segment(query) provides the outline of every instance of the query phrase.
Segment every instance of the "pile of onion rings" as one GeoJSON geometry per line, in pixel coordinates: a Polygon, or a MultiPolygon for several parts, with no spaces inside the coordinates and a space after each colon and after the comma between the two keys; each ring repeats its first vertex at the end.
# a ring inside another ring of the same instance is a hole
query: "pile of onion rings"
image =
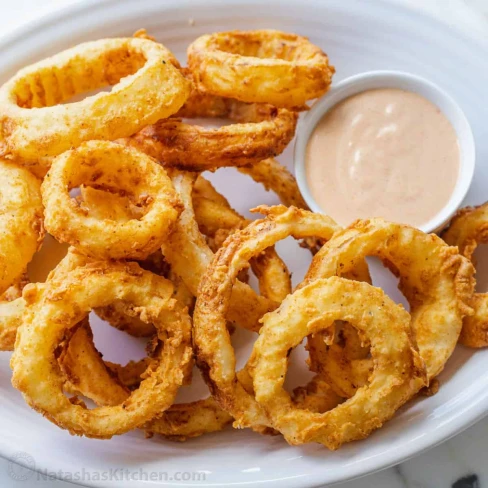
{"type": "Polygon", "coordinates": [[[180,441],[229,428],[249,428],[262,435],[281,435],[290,445],[317,442],[331,449],[368,436],[421,391],[434,395],[440,374],[458,342],[475,347],[488,346],[487,296],[474,293],[474,268],[470,261],[476,244],[488,242],[486,206],[461,211],[441,238],[377,218],[359,221],[343,230],[328,216],[310,212],[291,173],[274,158],[283,152],[294,136],[300,112],[329,89],[334,71],[323,51],[302,36],[270,30],[224,32],[202,36],[189,45],[187,67],[182,67],[167,48],[141,30],[132,37],[87,42],[22,69],[0,89],[0,350],[11,351],[12,383],[32,408],[71,434],[104,439],[133,430],[180,441]],[[253,220],[241,216],[201,172],[218,170],[230,166],[274,194],[279,205],[254,208],[265,217],[253,220]],[[146,357],[121,365],[106,360],[95,345],[91,312],[123,333],[146,341],[146,357]],[[289,270],[274,247],[279,241],[292,236],[313,253],[312,263],[302,282],[293,289],[289,270]],[[372,285],[366,258],[375,255],[400,278],[400,288],[410,304],[409,313],[372,285]],[[284,388],[289,353],[305,340],[312,379],[289,393],[284,388]],[[231,336],[237,327],[259,335],[245,366],[238,371],[231,336]],[[194,384],[196,367],[209,388],[206,398],[177,404],[177,391],[194,384]],[[42,276],[31,273],[30,264],[43,259],[49,242],[64,244],[63,253],[42,276]],[[65,104],[73,96],[111,85],[113,90],[65,104]],[[200,118],[218,120],[213,129],[191,123],[200,118]]]}

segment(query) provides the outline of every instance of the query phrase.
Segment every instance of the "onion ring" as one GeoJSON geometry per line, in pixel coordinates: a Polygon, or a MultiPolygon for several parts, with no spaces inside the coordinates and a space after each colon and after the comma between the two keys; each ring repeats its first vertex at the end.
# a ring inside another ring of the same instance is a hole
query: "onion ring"
{"type": "Polygon", "coordinates": [[[44,235],[43,220],[43,208],[40,189],[40,181],[25,169],[0,158],[0,181],[5,182],[0,191],[0,294],[13,284],[20,279],[32,257],[39,248],[44,235]]]}
{"type": "MultiPolygon", "coordinates": [[[[315,256],[303,283],[304,285],[320,278],[342,275],[354,269],[358,262],[371,255],[379,257],[400,279],[399,287],[409,302],[410,306],[412,332],[415,336],[420,354],[426,364],[429,381],[439,374],[455,348],[461,329],[463,317],[472,313],[469,302],[474,289],[473,267],[467,259],[458,254],[457,249],[446,245],[438,236],[426,234],[409,226],[391,223],[378,218],[364,221],[358,221],[346,229],[336,234],[315,256]]],[[[320,372],[339,395],[350,396],[365,382],[369,371],[373,369],[371,362],[369,368],[364,359],[355,365],[354,361],[347,366],[343,363],[337,365],[337,356],[329,356],[322,334],[316,334],[307,340],[313,370],[320,372]],[[335,378],[342,371],[339,382],[335,378]],[[364,379],[358,382],[357,377],[364,379]]]]}
{"type": "MultiPolygon", "coordinates": [[[[81,394],[90,399],[100,406],[115,406],[123,402],[129,397],[131,388],[138,387],[141,381],[141,376],[147,367],[147,361],[131,362],[124,366],[115,365],[111,363],[105,363],[93,343],[93,338],[89,327],[79,327],[72,336],[58,359],[60,366],[68,381],[64,386],[65,390],[75,394],[81,394]]],[[[232,421],[232,417],[220,408],[214,398],[210,397],[206,399],[184,404],[174,404],[142,427],[148,435],[159,434],[171,439],[181,441],[208,433],[221,430],[232,421]]]]}
{"type": "MultiPolygon", "coordinates": [[[[197,358],[197,363],[212,394],[223,408],[235,418],[235,427],[250,427],[260,431],[269,424],[266,415],[239,379],[235,371],[235,355],[226,326],[226,317],[229,307],[233,284],[240,269],[246,265],[247,261],[278,241],[291,235],[298,239],[315,236],[328,240],[340,227],[328,217],[292,207],[277,206],[271,208],[263,206],[255,209],[267,215],[265,219],[254,221],[242,230],[230,236],[223,247],[218,251],[201,280],[194,312],[194,342],[197,358]]],[[[354,275],[363,279],[367,269],[359,266],[354,271],[354,275]]]]}
{"type": "Polygon", "coordinates": [[[364,438],[393,416],[396,410],[412,397],[412,392],[426,384],[426,373],[424,363],[415,349],[410,336],[410,316],[401,306],[397,305],[379,289],[368,284],[335,277],[327,279],[319,279],[305,286],[286,298],[278,309],[263,318],[263,326],[248,363],[248,370],[252,376],[256,400],[262,405],[271,420],[272,426],[281,432],[289,444],[301,444],[307,442],[318,442],[333,450],[339,448],[343,443],[364,438]],[[335,320],[346,320],[357,328],[368,337],[375,366],[369,385],[358,390],[355,396],[339,406],[325,413],[316,413],[296,408],[290,396],[283,388],[289,351],[301,343],[304,338],[333,325],[335,320]]]}
{"type": "Polygon", "coordinates": [[[194,91],[184,106],[174,117],[160,120],[153,125],[146,127],[135,135],[117,141],[138,149],[156,159],[164,165],[190,171],[204,171],[226,166],[239,166],[253,164],[267,158],[281,154],[294,136],[298,117],[296,113],[285,109],[280,109],[267,104],[248,104],[229,98],[218,97],[194,91]],[[210,118],[229,119],[235,123],[217,128],[210,128],[184,123],[180,118],[210,118]]]}
{"type": "Polygon", "coordinates": [[[4,141],[0,146],[0,155],[10,155],[34,163],[43,158],[55,156],[88,140],[99,139],[111,140],[131,135],[147,125],[176,113],[190,95],[191,85],[177,70],[177,62],[171,52],[162,45],[146,39],[134,38],[116,38],[84,43],[24,68],[0,88],[0,133],[4,141]],[[72,96],[109,85],[114,85],[111,91],[88,97],[82,101],[61,105],[72,96]]]}
{"type": "Polygon", "coordinates": [[[58,364],[67,381],[63,387],[64,391],[74,394],[83,393],[89,390],[90,394],[88,397],[98,405],[110,405],[115,406],[124,402],[130,396],[130,391],[118,381],[115,381],[114,376],[108,368],[100,368],[98,363],[103,361],[100,354],[96,349],[93,343],[93,335],[87,319],[86,322],[74,327],[74,331],[67,341],[67,346],[63,348],[58,358],[58,364]],[[110,403],[106,402],[107,397],[111,399],[110,403]]]}
{"type": "MultiPolygon", "coordinates": [[[[195,213],[195,218],[202,233],[206,235],[211,249],[214,253],[222,246],[226,238],[236,231],[243,228],[251,222],[240,215],[232,209],[226,199],[222,204],[221,196],[205,178],[199,177],[196,181],[195,186],[197,190],[193,195],[193,205],[195,213]],[[198,186],[204,186],[206,198],[199,195],[198,186]]],[[[279,304],[291,291],[291,276],[285,264],[277,254],[273,247],[269,247],[263,252],[250,260],[251,268],[258,280],[260,294],[279,304]]]]}
{"type": "MultiPolygon", "coordinates": [[[[488,243],[488,203],[475,207],[467,207],[459,211],[452,220],[449,226],[440,236],[450,245],[458,247],[460,253],[468,259],[473,262],[473,253],[478,245],[488,243]]],[[[474,293],[470,301],[470,306],[474,309],[474,314],[464,318],[463,327],[459,338],[459,342],[466,346],[478,348],[488,346],[488,293],[474,293]]]]}
{"type": "Polygon", "coordinates": [[[192,356],[190,319],[186,311],[180,308],[172,298],[172,285],[169,281],[143,270],[135,263],[116,264],[102,263],[91,263],[84,267],[77,268],[61,279],[51,276],[43,293],[39,293],[33,285],[23,295],[29,305],[17,334],[16,346],[11,362],[13,373],[12,384],[21,391],[27,403],[58,425],[74,434],[98,438],[108,438],[140,426],[171,406],[179,386],[184,382],[192,356]],[[104,407],[88,410],[79,404],[72,403],[62,393],[63,378],[56,366],[57,362],[53,360],[60,335],[80,321],[95,306],[108,305],[112,300],[134,300],[148,321],[154,322],[161,344],[157,349],[154,361],[148,368],[146,377],[125,402],[113,407],[104,407]],[[111,417],[111,423],[106,422],[107,417],[111,417]]]}
{"type": "MultiPolygon", "coordinates": [[[[176,223],[170,236],[162,245],[163,254],[175,273],[182,278],[184,282],[194,296],[198,296],[198,288],[200,281],[213,257],[212,253],[199,229],[194,217],[191,194],[195,175],[175,171],[172,177],[173,184],[177,191],[184,205],[184,209],[176,223]]],[[[249,330],[258,330],[260,317],[277,306],[275,302],[257,294],[248,285],[237,281],[229,309],[228,319],[231,323],[236,324],[249,330]]]]}
{"type": "Polygon", "coordinates": [[[107,141],[91,141],[82,144],[79,148],[67,152],[56,158],[42,185],[42,193],[45,206],[45,225],[49,232],[60,242],[68,242],[81,252],[95,258],[106,259],[122,259],[126,258],[143,259],[157,250],[168,234],[180,211],[180,205],[176,194],[164,169],[149,157],[135,150],[107,141]],[[84,184],[88,184],[97,188],[106,188],[114,192],[118,191],[130,196],[134,200],[135,204],[144,208],[144,215],[139,219],[134,219],[121,223],[108,219],[98,219],[90,217],[69,194],[70,190],[84,184]]]}
{"type": "MultiPolygon", "coordinates": [[[[273,158],[269,158],[252,165],[239,167],[238,171],[249,176],[256,182],[262,184],[267,191],[273,191],[278,197],[281,203],[286,206],[294,206],[302,209],[309,210],[308,206],[304,200],[299,189],[295,178],[286,167],[273,158]]],[[[319,239],[311,238],[307,238],[300,243],[301,247],[307,248],[314,254],[318,251],[323,244],[319,239]]]]}
{"type": "Polygon", "coordinates": [[[329,64],[327,56],[316,46],[310,43],[307,38],[274,30],[256,30],[223,32],[199,37],[188,47],[188,65],[193,75],[198,90],[225,97],[234,98],[246,102],[269,103],[277,107],[295,108],[303,106],[307,101],[321,96],[328,90],[335,70],[329,64]]]}

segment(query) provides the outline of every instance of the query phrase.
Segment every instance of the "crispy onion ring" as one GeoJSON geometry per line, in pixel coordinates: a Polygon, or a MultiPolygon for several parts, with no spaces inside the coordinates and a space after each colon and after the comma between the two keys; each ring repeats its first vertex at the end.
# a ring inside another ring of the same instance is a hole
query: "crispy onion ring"
{"type": "MultiPolygon", "coordinates": [[[[162,251],[165,258],[169,263],[176,274],[181,277],[186,285],[194,296],[198,296],[198,289],[199,283],[214,255],[199,230],[194,215],[192,203],[192,192],[193,182],[196,177],[194,174],[175,171],[172,177],[173,184],[183,203],[184,209],[176,223],[170,236],[162,245],[162,251]]],[[[227,318],[231,323],[236,324],[249,330],[259,330],[259,319],[267,312],[277,307],[277,303],[255,293],[249,285],[241,282],[237,282],[231,298],[231,304],[229,308],[227,318]]]]}
{"type": "MultiPolygon", "coordinates": [[[[88,212],[91,217],[100,220],[106,219],[116,221],[120,223],[127,222],[135,218],[141,218],[143,214],[141,208],[134,205],[128,197],[104,191],[88,186],[82,186],[78,198],[78,205],[88,212]]],[[[94,309],[95,313],[103,320],[107,321],[110,325],[135,337],[148,337],[154,334],[155,330],[153,325],[140,320],[130,303],[116,301],[108,306],[94,309]]],[[[167,265],[164,261],[159,249],[139,263],[142,268],[169,279],[167,265]]],[[[181,298],[183,297],[183,285],[180,279],[174,279],[170,278],[175,286],[174,294],[181,298]]],[[[185,297],[184,303],[192,307],[193,303],[189,304],[185,297]]]]}
{"type": "Polygon", "coordinates": [[[136,263],[112,264],[99,262],[75,269],[61,279],[51,276],[43,293],[32,286],[23,295],[29,305],[23,318],[23,324],[17,333],[16,346],[11,363],[13,371],[12,384],[21,391],[27,403],[58,425],[74,434],[98,438],[106,438],[129,431],[142,425],[171,406],[179,387],[184,382],[192,356],[191,341],[191,325],[189,315],[172,298],[173,287],[169,281],[143,270],[136,263]],[[145,378],[139,387],[121,405],[87,410],[83,405],[72,402],[62,393],[63,377],[56,366],[55,353],[61,335],[83,319],[93,307],[106,305],[115,300],[132,300],[141,310],[141,316],[155,325],[160,343],[156,349],[154,360],[148,367],[145,378]],[[111,417],[111,423],[106,422],[107,417],[111,417]]]}
{"type": "Polygon", "coordinates": [[[188,47],[188,65],[193,74],[198,90],[225,97],[237,99],[246,102],[269,103],[277,107],[302,107],[307,101],[321,96],[328,90],[335,70],[329,64],[327,55],[305,37],[273,30],[223,32],[199,37],[188,47]]]}
{"type": "MultiPolygon", "coordinates": [[[[267,191],[273,191],[278,197],[281,203],[286,206],[294,206],[302,209],[309,210],[308,206],[302,197],[295,178],[286,167],[273,158],[269,158],[253,165],[237,168],[242,173],[248,175],[256,182],[262,184],[267,191]]],[[[314,254],[318,251],[323,244],[320,239],[310,238],[302,240],[301,246],[307,248],[314,254]]]]}
{"type": "Polygon", "coordinates": [[[426,384],[425,366],[410,338],[410,316],[401,306],[397,305],[379,289],[368,284],[333,277],[328,279],[319,279],[305,286],[286,298],[278,309],[263,318],[263,326],[248,364],[248,369],[252,375],[256,400],[263,406],[271,421],[273,427],[281,432],[290,444],[301,444],[307,442],[318,442],[333,450],[338,449],[343,443],[364,438],[393,416],[396,410],[411,398],[413,391],[426,384]],[[316,413],[295,407],[290,396],[283,388],[289,351],[299,345],[305,337],[332,326],[335,320],[346,320],[367,336],[371,344],[371,352],[375,366],[369,384],[357,391],[355,396],[339,406],[325,413],[316,413]]]}
{"type": "Polygon", "coordinates": [[[25,169],[0,158],[0,181],[5,182],[0,191],[0,294],[22,277],[28,263],[40,246],[44,235],[43,222],[43,208],[40,189],[40,181],[25,169]]]}
{"type": "MultiPolygon", "coordinates": [[[[412,332],[416,339],[420,354],[426,364],[429,381],[442,371],[458,340],[464,316],[473,313],[468,304],[474,288],[473,267],[467,259],[458,254],[457,249],[447,246],[438,236],[426,234],[409,226],[387,222],[382,219],[372,219],[357,222],[334,236],[315,256],[303,284],[309,283],[316,279],[342,275],[354,269],[358,262],[368,256],[378,256],[400,279],[399,288],[408,300],[410,307],[412,332]]],[[[349,397],[364,383],[373,367],[370,360],[360,358],[358,362],[350,361],[341,354],[329,355],[323,335],[319,333],[308,338],[312,369],[321,373],[338,394],[349,397]]]]}
{"type": "MultiPolygon", "coordinates": [[[[195,218],[202,233],[206,235],[211,249],[214,253],[221,247],[227,237],[238,230],[243,228],[251,222],[240,215],[230,206],[226,199],[224,204],[220,195],[207,180],[199,176],[195,183],[193,195],[193,206],[195,213],[195,218]]],[[[285,264],[278,255],[272,246],[250,260],[251,268],[258,280],[260,294],[279,304],[291,291],[291,276],[285,264]]]]}
{"type": "Polygon", "coordinates": [[[156,159],[164,165],[191,171],[204,171],[226,166],[239,166],[253,164],[267,158],[281,154],[294,136],[298,115],[294,112],[265,104],[247,104],[233,99],[218,97],[194,91],[187,102],[176,116],[168,119],[162,119],[130,137],[117,141],[136,148],[156,159]],[[235,123],[217,128],[210,128],[184,123],[181,118],[218,118],[229,119],[235,123]]]}
{"type": "MultiPolygon", "coordinates": [[[[249,260],[277,242],[291,235],[298,239],[315,236],[328,240],[339,228],[335,222],[328,217],[292,207],[288,208],[280,206],[270,208],[262,206],[256,210],[266,214],[267,218],[254,221],[244,229],[230,236],[223,247],[218,251],[201,280],[194,312],[194,344],[197,356],[197,362],[212,393],[222,407],[235,418],[235,427],[251,427],[261,432],[269,423],[265,414],[249,391],[249,385],[243,383],[246,379],[246,371],[241,372],[243,378],[238,378],[235,369],[235,355],[226,326],[226,316],[228,312],[233,285],[239,272],[249,260]]],[[[361,278],[368,277],[367,268],[359,264],[354,270],[354,276],[361,278]]]]}
{"type": "Polygon", "coordinates": [[[93,335],[87,319],[74,327],[73,334],[68,338],[66,346],[61,348],[61,352],[58,358],[58,363],[62,372],[65,376],[64,390],[75,395],[89,391],[89,395],[85,395],[99,405],[108,406],[116,406],[123,403],[130,396],[130,390],[118,381],[110,369],[100,367],[99,363],[103,362],[101,355],[96,349],[93,342],[93,335]],[[108,397],[111,402],[106,402],[108,397]]]}
{"type": "MultiPolygon", "coordinates": [[[[130,395],[131,388],[138,387],[141,381],[141,376],[147,367],[147,361],[131,362],[124,366],[104,362],[93,342],[93,337],[89,327],[84,326],[78,328],[67,343],[58,360],[62,370],[68,381],[64,386],[65,390],[75,394],[80,394],[92,400],[99,406],[115,406],[125,401],[130,395]]],[[[148,434],[159,434],[171,439],[180,441],[221,430],[232,421],[232,417],[220,408],[214,398],[210,397],[206,399],[184,404],[174,404],[142,427],[148,434]]]]}
{"type": "Polygon", "coordinates": [[[97,139],[111,140],[131,135],[147,125],[176,113],[190,95],[191,85],[176,69],[177,62],[171,52],[162,45],[146,39],[134,38],[101,39],[81,44],[23,69],[0,88],[0,104],[2,108],[0,119],[0,133],[4,141],[0,147],[0,155],[11,155],[33,163],[42,158],[55,156],[88,140],[97,139]],[[61,105],[72,96],[109,85],[114,85],[111,91],[88,97],[82,101],[61,105]]]}
{"type": "Polygon", "coordinates": [[[56,158],[42,185],[43,200],[45,205],[45,225],[49,232],[60,242],[68,242],[81,252],[92,257],[103,259],[122,259],[126,258],[143,259],[157,250],[168,234],[181,209],[177,196],[164,169],[148,156],[135,150],[107,141],[91,141],[82,144],[79,148],[67,152],[56,158]],[[134,219],[121,223],[108,219],[99,219],[91,217],[68,193],[73,189],[84,184],[131,196],[136,205],[144,209],[143,216],[139,219],[134,219]]]}
{"type": "MultiPolygon", "coordinates": [[[[460,253],[472,262],[473,260],[473,253],[478,245],[488,243],[488,203],[475,207],[467,207],[459,211],[452,220],[448,228],[440,235],[449,245],[458,247],[460,253]]],[[[488,346],[488,293],[474,293],[470,301],[470,306],[474,309],[474,314],[464,318],[463,327],[459,338],[459,342],[467,346],[476,348],[488,346]]]]}

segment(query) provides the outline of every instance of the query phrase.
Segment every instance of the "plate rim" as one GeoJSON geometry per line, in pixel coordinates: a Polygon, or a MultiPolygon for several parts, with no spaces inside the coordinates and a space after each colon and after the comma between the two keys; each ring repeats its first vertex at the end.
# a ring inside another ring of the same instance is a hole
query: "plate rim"
{"type": "MultiPolygon", "coordinates": [[[[419,439],[415,443],[409,443],[384,457],[383,461],[372,466],[360,462],[358,467],[350,467],[347,477],[335,477],[329,482],[318,474],[307,474],[299,484],[290,484],[290,480],[282,481],[280,486],[298,488],[317,488],[326,483],[330,486],[360,478],[392,467],[422,454],[448,440],[470,427],[488,415],[488,390],[483,395],[479,395],[476,401],[465,408],[462,413],[434,432],[426,439],[419,439]]],[[[122,8],[121,4],[130,4],[132,0],[85,0],[59,7],[52,11],[42,13],[39,18],[32,19],[0,37],[0,53],[24,39],[34,32],[39,34],[41,30],[50,29],[67,18],[81,14],[86,14],[93,9],[111,9],[115,7],[122,8]]],[[[437,17],[431,13],[396,1],[375,0],[375,7],[392,13],[441,25],[451,31],[465,42],[488,53],[488,40],[467,30],[458,24],[453,25],[444,18],[437,17]]],[[[325,3],[340,3],[336,0],[267,0],[267,4],[275,4],[281,8],[299,3],[324,7],[325,3]]],[[[206,8],[216,8],[220,5],[224,6],[260,3],[257,0],[205,0],[206,8]]],[[[183,8],[204,3],[200,0],[167,0],[160,8],[183,8]]],[[[23,467],[30,467],[12,458],[16,453],[14,448],[9,450],[0,445],[0,457],[23,467]]],[[[73,485],[97,488],[106,488],[113,487],[111,483],[85,481],[82,483],[60,479],[73,485]]],[[[202,484],[208,487],[220,487],[226,484],[217,482],[202,484]]],[[[34,472],[41,473],[44,468],[51,469],[51,466],[36,466],[34,472]]],[[[232,482],[233,486],[243,486],[249,483],[245,481],[232,482]]],[[[268,483],[273,480],[254,481],[255,484],[268,483]]],[[[176,486],[172,482],[153,486],[176,486]]],[[[352,4],[361,4],[360,0],[348,0],[352,4]]],[[[119,486],[129,486],[125,481],[119,486]]],[[[141,0],[150,2],[155,0],[141,0]]]]}

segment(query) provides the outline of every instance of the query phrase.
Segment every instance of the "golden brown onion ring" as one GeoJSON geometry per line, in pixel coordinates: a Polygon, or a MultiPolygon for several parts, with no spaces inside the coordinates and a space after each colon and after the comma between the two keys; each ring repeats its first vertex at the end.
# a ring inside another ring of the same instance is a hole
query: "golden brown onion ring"
{"type": "MultiPolygon", "coordinates": [[[[357,222],[334,236],[315,256],[303,283],[304,285],[318,279],[345,274],[354,269],[357,264],[367,256],[378,256],[400,279],[399,287],[409,302],[410,306],[412,332],[416,339],[420,354],[426,364],[429,381],[441,372],[454,349],[460,333],[464,316],[472,313],[469,303],[474,289],[473,267],[467,259],[457,253],[457,249],[446,245],[438,236],[426,234],[409,226],[391,223],[379,218],[357,222]]],[[[351,361],[349,365],[332,363],[337,362],[338,356],[330,356],[324,361],[327,351],[323,336],[319,333],[308,338],[308,345],[312,361],[312,368],[321,373],[338,394],[348,396],[364,384],[356,378],[366,379],[373,366],[363,359],[356,363],[351,361]],[[313,368],[314,358],[318,360],[316,364],[323,367],[313,368]],[[340,380],[336,381],[337,376],[342,371],[340,380]]]]}
{"type": "Polygon", "coordinates": [[[36,162],[43,158],[55,156],[88,140],[97,139],[111,140],[131,135],[147,125],[176,113],[190,95],[191,83],[183,77],[175,66],[177,62],[171,52],[162,45],[146,39],[134,38],[116,38],[84,43],[20,70],[17,74],[0,88],[0,134],[3,141],[0,147],[0,155],[11,155],[29,162],[36,162]],[[103,92],[78,102],[61,104],[76,95],[109,85],[114,85],[110,92],[103,92]]]}
{"type": "MultiPolygon", "coordinates": [[[[201,280],[194,312],[194,341],[197,357],[197,362],[212,393],[222,407],[236,419],[234,425],[238,427],[251,427],[260,431],[269,424],[265,414],[235,373],[235,355],[226,326],[226,316],[229,309],[232,290],[237,274],[249,260],[277,242],[291,235],[299,239],[315,235],[328,241],[339,228],[335,222],[328,217],[292,207],[277,206],[272,208],[259,207],[259,211],[266,214],[267,218],[255,221],[242,230],[231,235],[215,256],[201,280]]],[[[367,271],[363,264],[357,266],[353,274],[359,278],[368,278],[367,271]]]]}
{"type": "Polygon", "coordinates": [[[2,184],[0,191],[0,294],[21,278],[33,256],[40,246],[44,236],[43,219],[43,208],[40,189],[41,182],[25,169],[7,161],[0,159],[0,180],[2,184]]]}
{"type": "MultiPolygon", "coordinates": [[[[454,217],[449,226],[440,236],[450,245],[458,247],[460,253],[468,259],[473,262],[473,253],[478,245],[488,243],[488,203],[475,207],[467,207],[460,210],[454,217]]],[[[462,330],[459,338],[459,342],[467,346],[476,348],[488,346],[488,293],[474,293],[470,301],[470,305],[474,311],[474,315],[465,317],[462,330]]]]}
{"type": "MultiPolygon", "coordinates": [[[[267,191],[273,191],[278,197],[281,203],[286,206],[294,206],[302,209],[309,210],[308,206],[304,200],[299,189],[294,176],[290,173],[288,169],[273,158],[269,158],[253,165],[237,168],[242,173],[248,175],[256,182],[262,184],[267,191]]],[[[300,245],[310,250],[314,254],[318,251],[323,244],[319,239],[311,238],[303,240],[300,245]]]]}
{"type": "Polygon", "coordinates": [[[43,200],[45,205],[45,225],[49,232],[60,242],[68,242],[86,255],[102,259],[143,259],[157,250],[166,237],[179,214],[181,207],[170,180],[164,169],[152,159],[136,150],[106,141],[91,141],[82,144],[79,148],[67,152],[56,158],[42,185],[43,200]],[[138,219],[134,218],[126,222],[119,222],[109,219],[98,219],[91,216],[68,192],[82,185],[86,185],[128,195],[134,204],[143,209],[143,216],[138,219]]]}
{"type": "MultiPolygon", "coordinates": [[[[182,278],[184,282],[194,296],[198,296],[198,289],[199,283],[214,255],[199,230],[194,215],[192,203],[192,192],[193,182],[196,177],[194,174],[175,171],[172,177],[173,184],[183,203],[184,209],[177,221],[170,236],[162,245],[163,254],[175,273],[182,278]]],[[[231,323],[236,324],[249,330],[258,330],[260,326],[259,319],[267,312],[277,307],[277,303],[255,293],[249,285],[241,282],[237,282],[231,298],[231,304],[227,318],[231,323]]]]}
{"type": "Polygon", "coordinates": [[[411,339],[409,314],[400,306],[395,304],[383,291],[368,284],[335,277],[313,281],[286,298],[278,309],[263,318],[263,326],[248,363],[248,370],[252,375],[256,400],[262,405],[269,416],[273,427],[282,433],[289,444],[301,444],[307,442],[319,442],[333,450],[338,449],[343,443],[364,438],[393,416],[396,410],[427,382],[425,366],[411,339]],[[295,407],[290,396],[283,388],[287,367],[287,358],[290,350],[299,345],[305,337],[332,326],[336,320],[345,320],[368,337],[375,367],[368,385],[358,390],[355,396],[326,413],[317,413],[295,407]]]}
{"type": "Polygon", "coordinates": [[[265,104],[249,104],[232,99],[203,94],[194,90],[187,102],[176,116],[168,119],[162,119],[130,137],[117,141],[136,148],[156,159],[164,165],[190,171],[204,171],[226,166],[239,166],[253,164],[267,158],[281,154],[294,136],[298,115],[294,112],[265,104]],[[180,118],[210,118],[229,119],[235,123],[217,128],[210,128],[184,123],[180,118]]]}
{"type": "Polygon", "coordinates": [[[189,315],[172,298],[173,286],[168,280],[143,270],[135,263],[112,264],[100,262],[93,262],[72,271],[66,276],[58,277],[54,274],[48,280],[42,293],[30,284],[23,293],[28,305],[23,317],[23,324],[18,330],[15,349],[11,363],[13,371],[12,384],[21,391],[27,403],[58,425],[74,434],[98,438],[105,438],[124,433],[145,423],[171,406],[179,387],[185,380],[192,356],[191,341],[191,325],[189,315]],[[82,405],[71,402],[62,392],[63,377],[56,365],[55,354],[60,336],[83,319],[94,306],[106,306],[115,300],[131,300],[141,309],[141,318],[153,322],[157,330],[159,342],[154,354],[154,361],[149,366],[139,388],[133,392],[121,405],[88,410],[82,405]]]}
{"type": "MultiPolygon", "coordinates": [[[[71,393],[80,394],[92,400],[99,406],[115,406],[125,401],[129,396],[131,390],[138,387],[142,381],[141,377],[149,364],[148,359],[135,362],[131,362],[124,366],[104,362],[93,342],[91,331],[89,327],[79,327],[70,339],[60,356],[58,361],[67,381],[64,385],[64,389],[71,393]]],[[[218,403],[210,396],[206,399],[184,404],[174,404],[142,427],[149,434],[159,434],[171,439],[181,441],[208,433],[221,430],[232,421],[232,417],[220,408],[218,403]]]]}
{"type": "Polygon", "coordinates": [[[304,37],[274,30],[255,30],[222,32],[199,37],[188,47],[188,65],[193,74],[196,85],[199,91],[236,99],[246,102],[269,103],[277,107],[297,108],[303,106],[307,101],[321,96],[328,90],[335,70],[329,63],[326,54],[304,37]]]}
{"type": "Polygon", "coordinates": [[[64,390],[75,395],[89,391],[90,395],[85,395],[99,405],[118,405],[124,402],[129,396],[130,392],[116,377],[108,368],[100,368],[98,363],[103,361],[101,355],[93,345],[93,335],[87,319],[74,327],[74,331],[67,341],[67,345],[63,347],[58,358],[58,363],[62,372],[65,376],[64,390]],[[110,403],[106,402],[106,398],[110,398],[110,403]]]}
{"type": "MultiPolygon", "coordinates": [[[[214,253],[222,246],[226,238],[236,231],[243,228],[251,222],[240,215],[230,206],[226,199],[222,204],[221,196],[206,179],[200,177],[195,181],[193,196],[193,206],[195,214],[195,218],[202,233],[206,235],[211,249],[214,253]]],[[[269,247],[263,252],[250,260],[251,268],[258,280],[260,294],[279,304],[291,291],[291,277],[287,267],[278,255],[273,247],[269,247]]]]}

